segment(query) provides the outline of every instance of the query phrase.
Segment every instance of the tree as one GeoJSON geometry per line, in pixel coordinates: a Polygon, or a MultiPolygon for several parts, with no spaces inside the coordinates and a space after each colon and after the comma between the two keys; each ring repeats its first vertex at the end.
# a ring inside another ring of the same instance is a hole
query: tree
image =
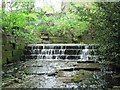
{"type": "Polygon", "coordinates": [[[97,4],[99,8],[99,12],[96,12],[99,14],[96,14],[97,19],[96,22],[94,19],[94,24],[96,28],[95,32],[96,34],[95,38],[96,42],[100,44],[100,50],[105,59],[106,60],[114,62],[116,64],[120,64],[120,59],[119,61],[120,55],[120,50],[119,46],[120,44],[119,40],[120,36],[119,37],[120,29],[119,31],[120,27],[120,8],[119,10],[120,6],[120,2],[108,2],[104,3],[97,3],[97,4]],[[100,13],[101,11],[101,15],[100,13]]]}

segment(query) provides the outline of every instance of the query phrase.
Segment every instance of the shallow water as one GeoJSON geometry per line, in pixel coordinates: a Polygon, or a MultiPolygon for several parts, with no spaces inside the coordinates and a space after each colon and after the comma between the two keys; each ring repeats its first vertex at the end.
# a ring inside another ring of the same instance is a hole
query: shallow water
{"type": "MultiPolygon", "coordinates": [[[[3,73],[4,71],[3,78],[3,83],[6,83],[6,81],[10,81],[12,79],[17,79],[15,78],[19,79],[20,77],[21,82],[19,83],[18,81],[17,83],[13,81],[10,85],[3,86],[8,88],[10,87],[15,88],[34,88],[32,87],[41,88],[54,88],[52,87],[57,88],[77,88],[77,84],[73,83],[64,83],[57,78],[59,77],[52,75],[54,76],[50,76],[47,74],[55,73],[58,69],[63,68],[69,67],[75,64],[76,64],[76,62],[64,61],[65,62],[61,61],[54,61],[50,60],[52,61],[43,60],[45,61],[41,60],[29,60],[25,62],[20,62],[16,65],[15,63],[15,65],[11,65],[8,67],[9,66],[3,67],[3,73]],[[6,80],[5,80],[6,78],[8,79],[6,80]],[[11,77],[8,76],[13,76],[11,77]],[[8,78],[6,77],[10,77],[8,78]]],[[[66,76],[68,74],[69,75],[73,73],[69,72],[67,73],[66,72],[66,76]]]]}

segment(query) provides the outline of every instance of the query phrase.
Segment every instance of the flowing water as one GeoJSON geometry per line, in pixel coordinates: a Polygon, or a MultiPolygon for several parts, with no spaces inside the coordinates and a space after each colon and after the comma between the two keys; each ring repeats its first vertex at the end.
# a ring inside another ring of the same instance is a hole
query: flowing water
{"type": "Polygon", "coordinates": [[[76,83],[70,82],[68,78],[76,72],[73,67],[76,65],[78,61],[96,61],[98,57],[97,58],[96,51],[96,45],[92,44],[52,44],[30,44],[26,46],[25,45],[24,56],[25,61],[22,61],[16,64],[5,66],[3,69],[3,87],[10,88],[78,88],[78,84],[76,83]],[[58,71],[62,69],[66,69],[67,68],[73,68],[73,71],[68,71],[64,72],[64,77],[60,78],[61,77],[57,76],[58,71]],[[68,80],[67,82],[63,80],[68,80]],[[68,79],[66,79],[67,77],[68,79]]]}

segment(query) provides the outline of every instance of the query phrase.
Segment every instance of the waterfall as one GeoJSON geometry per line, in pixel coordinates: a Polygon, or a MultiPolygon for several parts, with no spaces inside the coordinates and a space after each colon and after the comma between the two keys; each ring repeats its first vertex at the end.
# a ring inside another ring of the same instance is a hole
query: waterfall
{"type": "Polygon", "coordinates": [[[94,52],[96,52],[97,49],[94,47],[97,45],[93,44],[30,44],[26,46],[25,47],[24,54],[26,59],[33,59],[48,60],[80,60],[84,61],[89,60],[97,59],[97,57],[94,52]]]}

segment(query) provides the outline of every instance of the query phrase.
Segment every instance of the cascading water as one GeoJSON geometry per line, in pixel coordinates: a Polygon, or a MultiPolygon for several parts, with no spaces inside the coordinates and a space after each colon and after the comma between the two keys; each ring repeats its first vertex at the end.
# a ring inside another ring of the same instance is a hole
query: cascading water
{"type": "Polygon", "coordinates": [[[25,58],[28,59],[39,59],[44,60],[42,59],[49,60],[81,60],[83,61],[96,59],[96,56],[94,55],[95,54],[90,52],[95,52],[96,49],[93,47],[97,46],[93,44],[28,44],[30,45],[26,46],[25,51],[25,58]]]}
{"type": "MultiPolygon", "coordinates": [[[[22,84],[21,82],[22,87],[35,88],[57,88],[79,88],[79,86],[78,84],[71,81],[72,80],[72,76],[76,74],[77,72],[82,70],[82,75],[86,77],[86,75],[83,75],[83,71],[86,72],[87,72],[87,77],[89,72],[90,74],[93,73],[87,70],[91,70],[95,69],[96,71],[96,64],[92,61],[96,60],[97,56],[96,51],[96,45],[92,44],[30,44],[26,46],[25,45],[24,53],[24,57],[26,60],[22,66],[19,67],[22,69],[20,69],[23,74],[23,71],[26,76],[26,79],[25,77],[21,77],[25,79],[24,80],[22,84]],[[92,66],[95,65],[95,67],[92,66]],[[33,83],[28,83],[31,82],[33,83]],[[90,60],[90,64],[89,62],[90,60]],[[32,81],[29,81],[30,80],[32,81]]],[[[16,73],[16,77],[18,74],[18,78],[19,77],[18,73],[16,73]]],[[[83,79],[82,81],[86,82],[87,81],[83,79]]],[[[19,87],[20,86],[19,83],[17,87],[19,87]]],[[[19,70],[18,68],[18,72],[20,72],[19,70]]],[[[98,66],[97,71],[99,68],[98,66]]],[[[17,66],[19,66],[18,64],[17,66]]],[[[9,87],[11,87],[10,85],[9,87]]],[[[15,79],[16,81],[16,78],[15,79]]]]}

